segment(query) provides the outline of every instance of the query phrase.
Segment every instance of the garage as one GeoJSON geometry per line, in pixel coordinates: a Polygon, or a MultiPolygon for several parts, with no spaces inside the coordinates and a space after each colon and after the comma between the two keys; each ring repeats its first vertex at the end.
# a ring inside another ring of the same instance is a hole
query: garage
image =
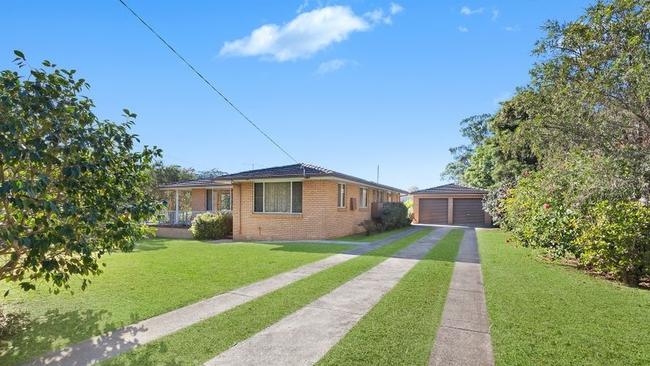
{"type": "Polygon", "coordinates": [[[420,219],[421,223],[430,224],[447,224],[448,220],[448,199],[440,199],[430,198],[420,200],[420,209],[421,215],[420,219]]]}
{"type": "Polygon", "coordinates": [[[483,199],[487,191],[470,187],[466,187],[455,184],[448,184],[423,190],[419,190],[411,193],[413,200],[413,206],[414,222],[421,224],[448,225],[471,226],[491,226],[491,218],[483,209],[483,199]]]}
{"type": "Polygon", "coordinates": [[[454,208],[453,209],[453,224],[458,225],[476,226],[483,225],[485,220],[484,218],[485,214],[482,207],[482,199],[470,198],[454,198],[453,201],[454,208]]]}

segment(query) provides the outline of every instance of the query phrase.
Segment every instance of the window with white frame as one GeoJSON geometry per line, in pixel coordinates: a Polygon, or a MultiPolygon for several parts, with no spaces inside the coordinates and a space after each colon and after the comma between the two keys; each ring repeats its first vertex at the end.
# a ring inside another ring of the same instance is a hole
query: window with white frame
{"type": "Polygon", "coordinates": [[[263,213],[302,213],[302,182],[263,182],[254,184],[254,212],[263,213]]]}
{"type": "Polygon", "coordinates": [[[346,206],[346,185],[344,184],[339,183],[337,186],[337,198],[338,196],[337,207],[340,208],[345,208],[346,206]]]}
{"type": "Polygon", "coordinates": [[[368,206],[368,192],[367,188],[362,188],[364,187],[360,188],[360,202],[359,207],[362,208],[367,208],[368,206]]]}

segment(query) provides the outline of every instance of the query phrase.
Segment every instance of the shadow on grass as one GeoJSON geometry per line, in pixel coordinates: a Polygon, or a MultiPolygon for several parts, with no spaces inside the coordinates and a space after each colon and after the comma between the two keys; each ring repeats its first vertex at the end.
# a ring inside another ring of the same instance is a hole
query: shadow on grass
{"type": "MultiPolygon", "coordinates": [[[[54,361],[55,353],[43,354],[51,351],[64,341],[68,339],[74,339],[74,335],[83,335],[82,341],[89,334],[101,334],[107,329],[114,329],[120,325],[109,322],[112,314],[105,310],[91,310],[62,312],[58,310],[49,310],[42,316],[29,319],[23,329],[5,339],[0,339],[0,364],[13,364],[30,360],[43,355],[41,361],[54,361]]],[[[62,360],[62,364],[70,365],[89,364],[97,355],[109,353],[113,350],[133,347],[134,342],[129,339],[128,334],[135,334],[141,330],[134,327],[127,327],[117,335],[117,331],[100,336],[89,344],[92,345],[87,353],[88,359],[81,362],[70,362],[62,360]]]]}

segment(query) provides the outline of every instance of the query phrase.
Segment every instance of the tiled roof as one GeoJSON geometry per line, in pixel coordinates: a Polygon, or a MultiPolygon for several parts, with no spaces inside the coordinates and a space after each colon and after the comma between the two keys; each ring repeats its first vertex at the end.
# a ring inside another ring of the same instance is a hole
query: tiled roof
{"type": "Polygon", "coordinates": [[[370,186],[402,193],[408,193],[398,188],[380,184],[352,176],[334,171],[314,165],[313,164],[297,164],[275,167],[246,171],[228,175],[220,176],[218,180],[246,180],[257,179],[280,178],[289,178],[302,177],[306,178],[319,177],[334,177],[348,180],[370,186]]]}
{"type": "Polygon", "coordinates": [[[196,180],[190,180],[171,183],[163,184],[160,185],[159,188],[190,188],[213,187],[217,186],[228,185],[221,182],[214,179],[198,179],[196,180]]]}
{"type": "Polygon", "coordinates": [[[412,192],[410,194],[486,194],[487,192],[486,190],[463,186],[451,183],[452,184],[448,184],[425,189],[412,192]]]}

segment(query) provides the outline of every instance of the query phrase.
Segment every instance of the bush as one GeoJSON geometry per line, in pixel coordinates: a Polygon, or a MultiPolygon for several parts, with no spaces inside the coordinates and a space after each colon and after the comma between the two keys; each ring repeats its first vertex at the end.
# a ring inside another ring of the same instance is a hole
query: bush
{"type": "Polygon", "coordinates": [[[642,278],[650,276],[650,207],[639,202],[618,202],[602,201],[590,209],[584,221],[585,228],[576,240],[576,244],[582,247],[580,263],[586,267],[599,272],[611,274],[628,284],[637,285],[642,278]]]}
{"type": "Polygon", "coordinates": [[[401,227],[408,226],[411,221],[408,215],[408,209],[404,203],[398,202],[388,202],[383,204],[382,209],[380,214],[379,221],[384,226],[385,230],[388,230],[401,227]]]}
{"type": "Polygon", "coordinates": [[[581,255],[575,245],[574,241],[577,235],[578,227],[576,223],[579,213],[567,206],[564,190],[558,189],[549,189],[548,182],[543,172],[537,172],[518,179],[517,186],[509,191],[502,207],[504,215],[500,222],[501,226],[511,231],[515,239],[524,246],[544,248],[553,256],[560,257],[570,254],[577,256],[581,255]]]}
{"type": "Polygon", "coordinates": [[[198,215],[192,220],[190,230],[194,238],[200,240],[212,240],[221,239],[232,235],[233,225],[233,221],[232,214],[227,211],[221,211],[223,212],[211,213],[211,212],[198,215]]]}
{"type": "Polygon", "coordinates": [[[379,222],[374,220],[365,220],[359,225],[362,226],[365,230],[366,235],[369,235],[381,232],[385,230],[384,226],[379,222]]]}

